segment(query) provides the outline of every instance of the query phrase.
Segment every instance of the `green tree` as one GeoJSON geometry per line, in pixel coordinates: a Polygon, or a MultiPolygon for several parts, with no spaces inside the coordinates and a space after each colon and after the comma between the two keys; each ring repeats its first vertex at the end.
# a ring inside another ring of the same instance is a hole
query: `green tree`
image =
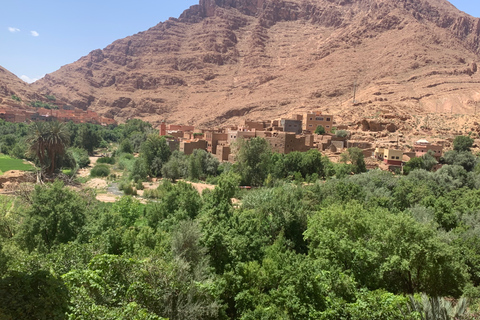
{"type": "Polygon", "coordinates": [[[31,197],[31,205],[25,212],[26,217],[24,222],[20,228],[19,238],[24,247],[31,251],[37,248],[41,250],[45,249],[49,250],[55,245],[75,240],[80,233],[85,223],[86,202],[78,195],[78,193],[65,188],[63,182],[59,181],[55,181],[54,183],[42,186],[36,185],[31,197]]]}
{"type": "Polygon", "coordinates": [[[192,179],[204,179],[208,176],[213,176],[217,175],[217,171],[220,163],[216,157],[202,149],[195,149],[188,159],[188,176],[192,179]]]}
{"type": "Polygon", "coordinates": [[[319,259],[327,259],[327,263],[338,267],[346,271],[350,269],[359,283],[371,290],[383,288],[394,293],[412,293],[425,292],[434,296],[448,295],[459,296],[463,286],[466,282],[466,271],[459,252],[455,252],[452,247],[442,241],[431,226],[418,223],[411,217],[405,214],[392,214],[387,209],[366,210],[360,203],[352,202],[344,206],[332,205],[311,217],[305,236],[310,243],[311,252],[319,259]]]}
{"type": "Polygon", "coordinates": [[[69,133],[64,123],[61,123],[57,121],[52,121],[46,123],[36,122],[32,125],[29,137],[28,136],[27,143],[29,146],[30,153],[35,155],[41,165],[49,168],[49,174],[55,173],[57,158],[63,155],[69,143],[69,133]]]}
{"type": "Polygon", "coordinates": [[[272,155],[270,146],[266,140],[260,137],[256,137],[251,139],[241,139],[239,142],[239,150],[237,154],[237,159],[238,171],[242,178],[242,183],[246,185],[261,186],[264,182],[267,176],[271,166],[271,161],[272,155]]]}
{"type": "Polygon", "coordinates": [[[69,292],[62,280],[58,279],[45,271],[36,271],[30,274],[15,272],[4,278],[0,279],[0,318],[5,320],[16,319],[45,319],[60,320],[67,319],[66,314],[69,308],[69,292]]]}
{"type": "Polygon", "coordinates": [[[75,145],[80,148],[86,149],[89,155],[93,155],[94,149],[99,147],[102,140],[100,135],[98,131],[96,130],[96,126],[91,124],[81,124],[78,129],[78,132],[75,141],[75,145]]]}
{"type": "Polygon", "coordinates": [[[318,135],[324,135],[326,132],[323,126],[319,125],[320,126],[316,126],[318,127],[316,128],[314,133],[318,135]]]}
{"type": "Polygon", "coordinates": [[[424,161],[424,169],[428,171],[431,171],[438,162],[437,161],[434,156],[434,152],[431,150],[429,150],[426,154],[422,156],[422,157],[424,161]]]}
{"type": "Polygon", "coordinates": [[[79,168],[83,168],[87,167],[90,163],[89,155],[88,154],[87,150],[80,148],[75,148],[71,147],[67,149],[66,154],[66,160],[67,160],[64,164],[64,166],[74,169],[78,167],[79,168]]]}
{"type": "Polygon", "coordinates": [[[424,159],[421,157],[413,157],[415,158],[411,158],[404,166],[403,168],[403,172],[406,176],[407,175],[411,172],[416,169],[424,169],[425,165],[424,164],[424,159]]]}
{"type": "Polygon", "coordinates": [[[167,162],[162,165],[161,172],[163,177],[170,179],[174,182],[176,180],[182,177],[186,177],[188,173],[188,165],[186,156],[181,152],[176,150],[172,154],[167,162]]]}
{"type": "Polygon", "coordinates": [[[139,180],[144,180],[147,178],[148,174],[148,169],[146,165],[144,160],[140,158],[136,158],[133,164],[132,169],[130,173],[130,179],[134,179],[136,183],[139,180]]]}
{"type": "Polygon", "coordinates": [[[141,146],[141,155],[144,160],[150,176],[156,177],[161,175],[161,171],[163,164],[167,163],[170,157],[171,153],[170,149],[166,141],[165,137],[161,137],[156,134],[152,134],[147,137],[145,142],[141,146]]]}
{"type": "Polygon", "coordinates": [[[123,139],[120,144],[119,148],[119,152],[132,154],[134,152],[133,147],[129,139],[123,139]]]}
{"type": "Polygon", "coordinates": [[[465,170],[470,171],[472,171],[475,167],[477,163],[477,158],[469,151],[462,151],[453,150],[446,152],[444,156],[444,160],[446,164],[462,166],[465,170]]]}
{"type": "Polygon", "coordinates": [[[352,170],[353,172],[358,174],[359,173],[366,172],[366,165],[364,159],[363,151],[359,148],[353,147],[355,148],[348,148],[347,151],[341,154],[341,161],[346,164],[348,164],[348,163],[352,165],[352,170]]]}
{"type": "Polygon", "coordinates": [[[69,142],[69,134],[66,128],[65,124],[57,121],[53,121],[48,123],[47,128],[45,139],[45,143],[48,154],[51,162],[50,167],[50,172],[51,174],[55,171],[56,167],[56,160],[58,156],[62,156],[68,146],[69,142]]]}
{"type": "Polygon", "coordinates": [[[453,150],[460,152],[465,151],[470,151],[470,149],[472,146],[474,142],[475,141],[471,138],[466,136],[456,136],[453,142],[453,150]]]}
{"type": "Polygon", "coordinates": [[[152,131],[152,127],[151,123],[144,121],[140,119],[129,119],[125,124],[123,128],[123,133],[125,138],[129,137],[136,132],[139,133],[153,133],[152,131]]]}
{"type": "Polygon", "coordinates": [[[26,142],[29,146],[29,153],[37,158],[41,166],[45,166],[45,162],[47,158],[46,144],[45,137],[46,128],[45,127],[45,123],[41,122],[34,122],[30,128],[29,135],[26,142]]]}

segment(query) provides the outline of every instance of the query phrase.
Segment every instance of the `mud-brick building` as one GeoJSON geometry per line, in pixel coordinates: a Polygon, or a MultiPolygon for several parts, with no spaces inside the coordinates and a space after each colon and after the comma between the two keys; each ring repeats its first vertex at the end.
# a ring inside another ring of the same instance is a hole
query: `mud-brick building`
{"type": "Polygon", "coordinates": [[[219,141],[227,141],[228,135],[227,133],[214,131],[215,130],[205,130],[204,134],[204,138],[207,142],[207,151],[213,154],[217,154],[217,146],[219,143],[219,141]]]}
{"type": "Polygon", "coordinates": [[[183,152],[186,156],[192,154],[195,149],[201,149],[206,151],[207,149],[207,141],[205,140],[189,140],[185,141],[180,141],[179,151],[183,152]]]}
{"type": "Polygon", "coordinates": [[[333,115],[327,115],[320,113],[322,112],[316,111],[318,112],[308,112],[303,115],[303,129],[312,132],[314,132],[318,126],[322,126],[325,130],[327,133],[331,133],[331,131],[334,125],[334,120],[333,115]]]}
{"type": "Polygon", "coordinates": [[[233,143],[238,139],[248,139],[253,138],[257,136],[257,131],[253,129],[254,130],[250,130],[245,128],[239,128],[236,130],[227,129],[227,139],[228,143],[232,144],[233,143]]]}
{"type": "Polygon", "coordinates": [[[227,141],[219,141],[218,145],[216,147],[216,153],[214,154],[216,158],[220,161],[227,161],[229,160],[229,156],[231,152],[231,150],[230,146],[227,141]]]}
{"type": "Polygon", "coordinates": [[[433,144],[424,139],[420,139],[414,143],[414,149],[416,157],[420,157],[426,154],[430,151],[431,151],[432,155],[437,159],[435,160],[439,160],[439,158],[443,156],[443,146],[438,144],[433,144]]]}
{"type": "Polygon", "coordinates": [[[280,121],[280,125],[282,128],[284,132],[288,132],[297,134],[301,134],[302,132],[302,120],[292,119],[281,119],[280,121]]]}
{"type": "Polygon", "coordinates": [[[258,121],[244,120],[241,125],[243,127],[251,130],[260,131],[265,131],[266,129],[267,128],[271,126],[271,121],[267,120],[262,121],[258,121]]]}
{"type": "Polygon", "coordinates": [[[294,151],[305,152],[311,149],[312,139],[308,139],[304,136],[298,136],[293,133],[283,132],[272,132],[267,131],[263,132],[259,132],[258,136],[263,138],[271,145],[272,151],[280,153],[287,154],[294,151]]]}

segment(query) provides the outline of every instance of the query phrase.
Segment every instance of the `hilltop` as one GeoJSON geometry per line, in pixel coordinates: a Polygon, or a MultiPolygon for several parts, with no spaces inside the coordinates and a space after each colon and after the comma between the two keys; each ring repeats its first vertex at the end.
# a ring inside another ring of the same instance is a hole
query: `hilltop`
{"type": "Polygon", "coordinates": [[[289,113],[321,108],[344,122],[354,122],[373,115],[392,114],[400,117],[413,114],[421,115],[431,112],[473,114],[480,103],[480,75],[477,64],[480,59],[480,21],[458,10],[446,0],[314,0],[270,0],[204,0],[188,9],[178,19],[172,18],[138,34],[116,41],[102,50],[97,50],[28,86],[34,91],[55,96],[80,108],[93,110],[121,121],[135,116],[155,122],[164,119],[169,122],[209,126],[227,122],[237,122],[239,116],[257,119],[280,117],[289,113]],[[357,96],[353,104],[354,89],[357,96]]]}

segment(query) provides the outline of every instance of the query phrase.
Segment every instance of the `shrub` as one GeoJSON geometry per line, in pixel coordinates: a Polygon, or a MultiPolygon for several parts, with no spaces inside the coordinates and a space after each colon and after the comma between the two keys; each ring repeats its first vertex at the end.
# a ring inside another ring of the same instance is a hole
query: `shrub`
{"type": "Polygon", "coordinates": [[[349,132],[345,130],[337,130],[335,134],[336,134],[337,137],[344,138],[348,136],[349,134],[349,132]]]}
{"type": "Polygon", "coordinates": [[[88,166],[90,164],[90,160],[88,154],[88,153],[85,149],[81,148],[72,147],[67,150],[66,155],[66,161],[65,166],[73,169],[77,166],[80,168],[84,168],[88,166]]]}
{"type": "Polygon", "coordinates": [[[111,165],[115,164],[115,158],[111,157],[102,157],[97,160],[97,164],[98,163],[112,164],[111,165]]]}
{"type": "Polygon", "coordinates": [[[123,190],[124,194],[127,195],[137,195],[137,193],[136,189],[134,189],[129,183],[123,190]]]}
{"type": "Polygon", "coordinates": [[[125,170],[131,171],[133,167],[135,160],[132,154],[121,154],[118,159],[118,168],[121,170],[125,170]]]}
{"type": "Polygon", "coordinates": [[[91,170],[90,175],[93,177],[106,177],[110,174],[110,170],[108,166],[104,164],[101,164],[97,165],[91,170]]]}
{"type": "Polygon", "coordinates": [[[58,106],[57,106],[47,103],[40,101],[32,101],[28,104],[31,106],[35,108],[55,109],[58,109],[58,106]]]}
{"type": "Polygon", "coordinates": [[[139,190],[144,190],[144,188],[143,184],[141,180],[138,180],[135,186],[136,189],[139,190]]]}
{"type": "Polygon", "coordinates": [[[320,135],[324,135],[326,132],[323,126],[319,125],[315,130],[315,134],[320,135]]]}
{"type": "Polygon", "coordinates": [[[118,189],[121,191],[124,191],[127,186],[130,185],[130,182],[125,180],[121,180],[123,181],[120,181],[118,185],[118,189]]]}
{"type": "Polygon", "coordinates": [[[119,152],[130,153],[130,154],[133,153],[133,146],[129,139],[124,139],[121,143],[119,147],[119,152]]]}
{"type": "Polygon", "coordinates": [[[147,168],[143,159],[139,158],[138,158],[134,160],[133,165],[130,171],[130,179],[135,179],[135,183],[136,182],[140,179],[146,180],[145,179],[147,178],[148,174],[147,168]]]}
{"type": "Polygon", "coordinates": [[[160,194],[159,190],[155,189],[145,189],[143,195],[144,197],[150,199],[156,199],[160,198],[160,194]]]}

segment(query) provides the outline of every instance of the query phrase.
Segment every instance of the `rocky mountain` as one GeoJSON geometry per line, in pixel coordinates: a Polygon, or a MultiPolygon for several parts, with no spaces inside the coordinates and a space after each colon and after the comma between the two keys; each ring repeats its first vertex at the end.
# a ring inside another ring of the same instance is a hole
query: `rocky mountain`
{"type": "Polygon", "coordinates": [[[17,104],[15,100],[12,99],[12,96],[16,96],[20,99],[27,99],[34,98],[35,94],[29,89],[27,84],[12,73],[0,66],[0,103],[4,105],[8,101],[14,104],[17,104]]]}
{"type": "Polygon", "coordinates": [[[473,113],[480,101],[480,73],[477,65],[480,61],[480,20],[458,10],[446,0],[200,0],[199,5],[192,6],[177,19],[172,18],[148,30],[114,42],[102,50],[97,50],[32,84],[30,88],[44,94],[51,94],[84,109],[88,108],[119,120],[135,117],[156,121],[164,119],[171,123],[210,125],[237,121],[238,115],[254,119],[274,118],[294,112],[319,108],[346,121],[383,114],[407,115],[429,113],[473,113]]]}

